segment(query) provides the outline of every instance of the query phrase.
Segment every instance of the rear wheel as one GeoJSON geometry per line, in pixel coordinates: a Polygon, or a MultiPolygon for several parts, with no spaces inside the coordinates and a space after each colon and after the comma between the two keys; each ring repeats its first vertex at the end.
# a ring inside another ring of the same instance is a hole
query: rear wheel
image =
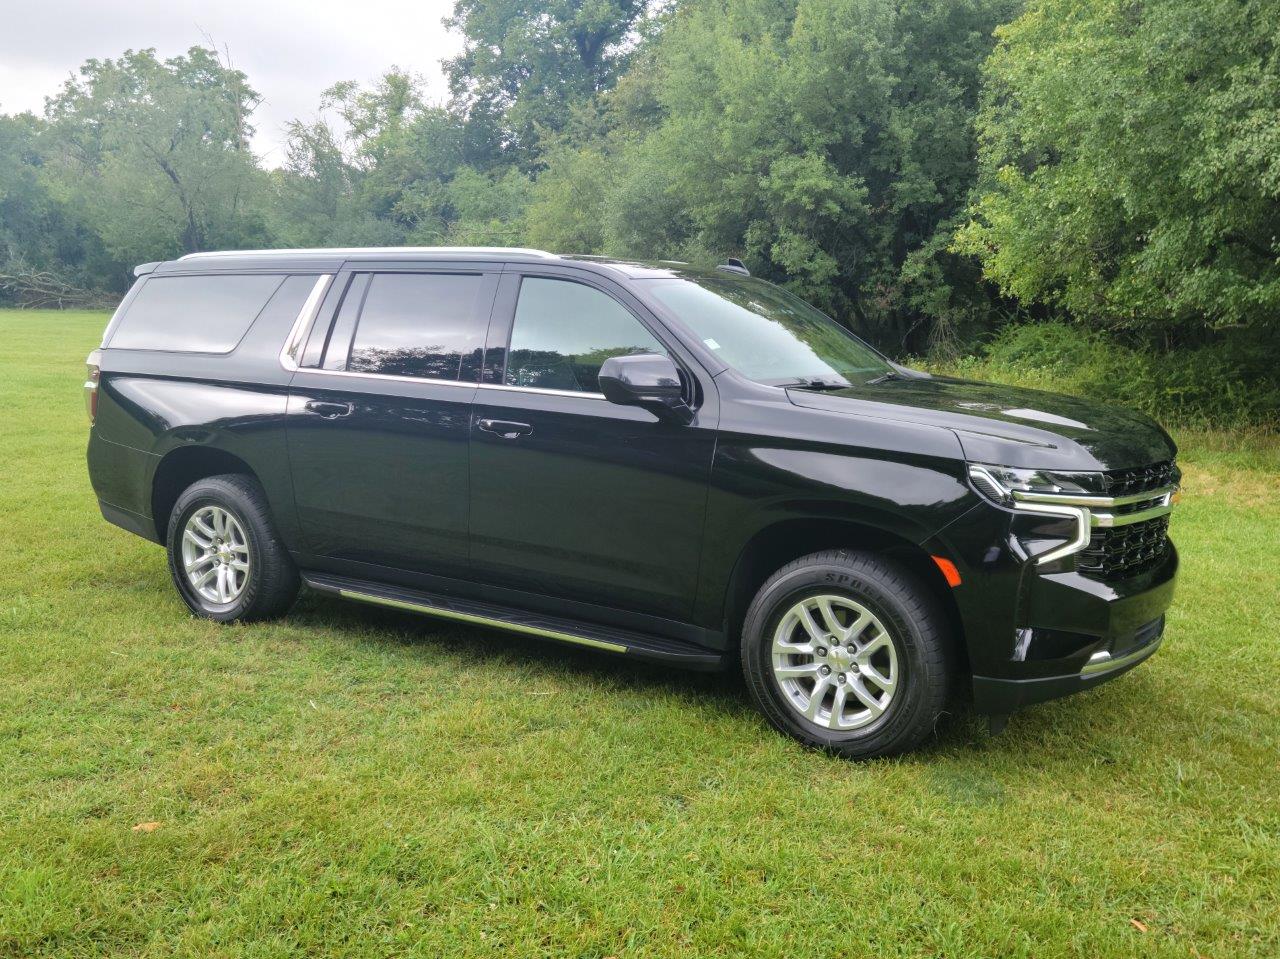
{"type": "Polygon", "coordinates": [[[195,614],[222,622],[259,620],[283,614],[293,603],[299,590],[298,572],[275,531],[261,486],[251,478],[235,473],[199,479],[180,495],[171,513],[167,533],[167,549],[171,574],[180,595],[195,614]]]}
{"type": "Polygon", "coordinates": [[[947,646],[944,621],[932,596],[909,572],[878,554],[836,550],[810,554],[780,569],[760,588],[746,615],[742,638],[742,663],[747,685],[757,705],[775,727],[808,745],[860,759],[892,754],[914,748],[928,735],[945,705],[947,692],[947,646]]]}

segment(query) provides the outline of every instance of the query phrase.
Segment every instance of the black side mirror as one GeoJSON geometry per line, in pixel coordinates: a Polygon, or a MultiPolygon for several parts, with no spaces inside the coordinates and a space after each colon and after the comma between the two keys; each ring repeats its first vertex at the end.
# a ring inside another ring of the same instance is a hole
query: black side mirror
{"type": "Polygon", "coordinates": [[[620,405],[637,406],[650,411],[661,419],[687,424],[693,419],[693,412],[684,400],[684,389],[677,366],[668,356],[654,354],[639,354],[611,357],[602,364],[598,376],[601,391],[610,402],[620,405]]]}

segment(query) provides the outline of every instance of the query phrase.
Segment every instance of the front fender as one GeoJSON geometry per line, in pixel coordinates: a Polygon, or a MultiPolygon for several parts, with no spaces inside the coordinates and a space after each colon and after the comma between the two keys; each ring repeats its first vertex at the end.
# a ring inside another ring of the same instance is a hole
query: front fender
{"type": "Polygon", "coordinates": [[[894,540],[920,545],[976,504],[978,498],[968,485],[960,444],[951,430],[858,418],[820,411],[805,411],[801,425],[793,414],[773,433],[735,429],[735,423],[723,423],[711,474],[700,581],[694,612],[699,624],[721,625],[735,567],[751,542],[771,529],[798,522],[854,524],[875,530],[894,540]]]}

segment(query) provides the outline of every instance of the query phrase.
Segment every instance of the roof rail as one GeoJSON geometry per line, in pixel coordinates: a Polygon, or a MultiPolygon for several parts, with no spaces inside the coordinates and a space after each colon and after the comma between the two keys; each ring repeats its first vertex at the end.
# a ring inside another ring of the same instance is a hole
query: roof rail
{"type": "Polygon", "coordinates": [[[277,256],[298,255],[317,255],[344,256],[364,254],[451,253],[556,258],[555,254],[537,249],[514,247],[456,246],[438,246],[430,247],[401,246],[397,247],[297,248],[197,252],[179,257],[180,261],[233,257],[277,256]]]}

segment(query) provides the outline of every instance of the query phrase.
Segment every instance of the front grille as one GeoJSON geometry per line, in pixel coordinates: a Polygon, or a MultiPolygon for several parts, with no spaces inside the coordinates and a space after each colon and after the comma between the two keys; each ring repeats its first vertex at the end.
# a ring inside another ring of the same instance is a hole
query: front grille
{"type": "Polygon", "coordinates": [[[1116,527],[1094,529],[1088,547],[1077,555],[1077,569],[1082,573],[1109,581],[1132,577],[1150,568],[1159,562],[1169,548],[1168,535],[1169,516],[1165,515],[1145,521],[1116,527]]]}
{"type": "Polygon", "coordinates": [[[1164,461],[1144,467],[1107,471],[1103,475],[1103,485],[1105,496],[1117,497],[1160,489],[1177,483],[1179,478],[1177,468],[1172,461],[1164,461]]]}

